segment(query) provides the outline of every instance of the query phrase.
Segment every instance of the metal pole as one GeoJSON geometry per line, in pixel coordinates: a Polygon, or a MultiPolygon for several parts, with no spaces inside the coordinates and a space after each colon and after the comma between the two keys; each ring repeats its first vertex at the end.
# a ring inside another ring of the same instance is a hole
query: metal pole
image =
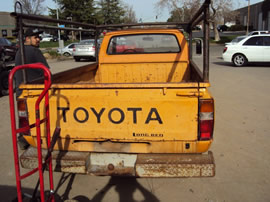
{"type": "MultiPolygon", "coordinates": [[[[61,47],[60,38],[61,40],[60,34],[60,30],[58,28],[58,36],[59,48],[61,48],[61,47]]],[[[57,11],[57,19],[58,21],[59,17],[58,9],[56,9],[57,11]]],[[[59,23],[57,23],[57,24],[59,28],[59,23]]]]}
{"type": "MultiPolygon", "coordinates": [[[[17,20],[16,22],[17,30],[19,26],[19,42],[21,57],[21,64],[24,65],[25,63],[25,52],[24,43],[23,30],[22,17],[18,17],[16,18],[17,20]]],[[[23,83],[27,83],[27,79],[26,70],[24,69],[23,68],[22,73],[23,83]]],[[[22,7],[21,3],[17,1],[15,4],[15,13],[17,10],[17,4],[18,4],[20,8],[20,12],[23,13],[22,7]]]]}
{"type": "Polygon", "coordinates": [[[189,35],[189,60],[192,60],[193,51],[192,53],[193,50],[191,49],[193,48],[192,45],[192,38],[193,38],[192,34],[192,30],[191,28],[189,35]]]}
{"type": "Polygon", "coordinates": [[[205,16],[204,21],[204,35],[203,52],[203,78],[204,82],[208,82],[209,80],[209,7],[205,7],[204,12],[205,13],[204,16],[205,16]]]}
{"type": "Polygon", "coordinates": [[[250,12],[250,0],[248,0],[248,15],[247,19],[248,17],[247,22],[247,30],[246,35],[248,35],[249,31],[249,26],[250,12]]]}

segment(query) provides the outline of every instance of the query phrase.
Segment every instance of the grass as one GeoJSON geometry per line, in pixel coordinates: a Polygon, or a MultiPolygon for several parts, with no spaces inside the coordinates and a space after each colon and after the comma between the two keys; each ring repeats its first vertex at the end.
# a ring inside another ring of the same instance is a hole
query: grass
{"type": "Polygon", "coordinates": [[[238,36],[240,35],[231,35],[229,36],[220,36],[220,41],[214,41],[214,38],[212,38],[210,39],[210,43],[223,44],[228,43],[226,42],[231,42],[232,40],[238,36]]]}

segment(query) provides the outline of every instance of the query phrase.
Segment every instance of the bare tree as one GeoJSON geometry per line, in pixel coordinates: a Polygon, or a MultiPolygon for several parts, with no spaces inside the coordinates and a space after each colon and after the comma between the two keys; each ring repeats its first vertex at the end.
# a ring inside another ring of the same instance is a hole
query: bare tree
{"type": "MultiPolygon", "coordinates": [[[[22,5],[23,11],[24,13],[28,14],[32,14],[37,15],[42,14],[46,9],[44,5],[43,7],[43,2],[44,4],[45,0],[18,0],[22,5]]],[[[14,0],[15,3],[17,0],[14,0]]]]}
{"type": "Polygon", "coordinates": [[[124,19],[124,23],[137,23],[137,20],[135,12],[133,9],[133,7],[128,5],[124,5],[125,13],[124,19]]]}
{"type": "MultiPolygon", "coordinates": [[[[204,1],[202,0],[159,0],[156,5],[157,8],[161,10],[166,7],[171,13],[175,15],[177,12],[182,21],[186,21],[190,20],[192,16],[204,1]]],[[[227,17],[230,16],[232,17],[230,18],[234,18],[236,14],[232,12],[233,4],[232,0],[213,0],[211,1],[211,5],[210,22],[212,23],[215,35],[215,41],[219,41],[220,39],[219,34],[217,30],[217,26],[218,22],[225,21],[224,19],[231,20],[227,17]]]]}
{"type": "Polygon", "coordinates": [[[235,19],[236,14],[237,13],[232,11],[233,5],[233,4],[232,0],[217,0],[213,1],[213,0],[211,2],[211,11],[210,22],[212,23],[214,31],[215,37],[215,41],[220,41],[220,37],[217,27],[218,22],[223,22],[224,25],[226,20],[230,20],[230,21],[235,19]]]}

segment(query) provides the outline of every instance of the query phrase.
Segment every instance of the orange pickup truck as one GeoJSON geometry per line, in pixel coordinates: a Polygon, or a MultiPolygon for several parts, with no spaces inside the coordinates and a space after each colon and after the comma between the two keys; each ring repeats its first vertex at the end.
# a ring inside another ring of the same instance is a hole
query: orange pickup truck
{"type": "MultiPolygon", "coordinates": [[[[215,176],[215,166],[212,152],[208,151],[213,140],[214,118],[214,100],[209,91],[209,49],[209,28],[206,12],[204,20],[204,28],[203,73],[192,60],[192,27],[198,23],[197,18],[202,19],[201,14],[208,5],[204,4],[193,20],[184,27],[191,37],[187,41],[183,33],[177,28],[170,28],[145,25],[135,29],[124,29],[127,25],[117,25],[123,29],[109,32],[105,35],[99,51],[98,62],[54,75],[52,84],[49,91],[50,113],[50,124],[51,130],[56,127],[61,128],[61,133],[56,143],[53,154],[54,161],[54,169],[58,171],[96,175],[113,175],[143,177],[196,177],[215,176]]],[[[30,124],[35,122],[35,102],[45,85],[39,83],[21,84],[22,93],[18,99],[19,107],[19,119],[24,124],[30,124]]],[[[20,158],[22,166],[26,168],[37,167],[36,158],[37,135],[35,130],[31,129],[24,136],[31,146],[20,158]]],[[[42,148],[46,148],[46,128],[42,125],[41,130],[42,148]]],[[[164,23],[158,26],[169,26],[172,24],[164,23]]],[[[40,114],[46,114],[42,108],[40,114]]]]}

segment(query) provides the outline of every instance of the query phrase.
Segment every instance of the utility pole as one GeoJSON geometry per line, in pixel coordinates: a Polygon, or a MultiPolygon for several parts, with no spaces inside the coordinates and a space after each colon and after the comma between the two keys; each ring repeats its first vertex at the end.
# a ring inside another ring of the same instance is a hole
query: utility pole
{"type": "MultiPolygon", "coordinates": [[[[74,34],[74,31],[72,29],[72,43],[75,39],[74,34]]],[[[67,17],[66,19],[71,21],[72,23],[72,13],[71,16],[67,17]]],[[[71,27],[73,29],[73,26],[72,24],[71,27]]]]}
{"type": "Polygon", "coordinates": [[[248,11],[247,24],[247,30],[246,35],[248,35],[249,31],[249,25],[250,21],[249,23],[250,19],[249,21],[250,17],[250,0],[248,0],[248,11]]]}
{"type": "MultiPolygon", "coordinates": [[[[60,30],[58,29],[58,38],[59,48],[64,48],[62,47],[61,46],[61,42],[60,41],[61,39],[60,34],[60,30]]],[[[56,10],[57,17],[57,21],[59,18],[58,7],[56,10]]],[[[58,27],[60,26],[58,22],[57,26],[58,24],[58,27]]]]}

